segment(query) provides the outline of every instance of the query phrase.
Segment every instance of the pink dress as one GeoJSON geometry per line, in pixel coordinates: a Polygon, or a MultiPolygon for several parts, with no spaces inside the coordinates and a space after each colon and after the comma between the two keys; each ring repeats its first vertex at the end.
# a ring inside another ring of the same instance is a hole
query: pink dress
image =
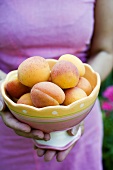
{"type": "MultiPolygon", "coordinates": [[[[94,8],[95,0],[68,0],[64,1],[58,0],[48,0],[44,1],[38,0],[27,0],[26,2],[22,0],[13,0],[11,1],[1,0],[0,4],[0,69],[7,73],[12,70],[17,69],[18,65],[25,59],[31,56],[38,55],[47,58],[57,58],[63,54],[68,53],[73,54],[80,58],[83,62],[87,62],[87,49],[88,49],[93,30],[94,18],[94,8]]],[[[102,123],[101,112],[98,100],[92,110],[85,120],[85,132],[84,134],[72,150],[64,162],[58,163],[55,159],[50,162],[44,162],[43,158],[39,158],[33,148],[33,144],[32,140],[22,137],[16,135],[13,130],[5,126],[1,118],[0,119],[0,170],[25,170],[23,169],[32,170],[91,170],[102,170],[102,123]]]]}

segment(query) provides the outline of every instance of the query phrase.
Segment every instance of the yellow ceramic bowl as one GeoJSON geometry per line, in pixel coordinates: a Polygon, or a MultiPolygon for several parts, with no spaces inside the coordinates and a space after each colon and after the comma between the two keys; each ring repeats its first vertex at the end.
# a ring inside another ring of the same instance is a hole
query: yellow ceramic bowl
{"type": "MultiPolygon", "coordinates": [[[[17,104],[10,99],[6,93],[5,88],[5,84],[12,79],[13,76],[17,76],[17,70],[15,70],[9,73],[6,78],[1,87],[2,95],[5,101],[5,102],[9,109],[15,117],[21,121],[26,123],[30,125],[31,127],[39,129],[45,132],[49,132],[58,131],[69,129],[74,126],[81,122],[88,114],[91,110],[94,104],[99,92],[100,86],[100,78],[99,74],[92,69],[88,64],[84,64],[85,66],[86,72],[84,77],[86,77],[89,81],[91,84],[93,88],[93,90],[90,95],[84,98],[74,102],[71,104],[67,106],[60,105],[56,106],[50,106],[42,108],[35,108],[35,107],[22,104],[17,104]]],[[[48,62],[51,68],[57,61],[58,60],[48,59],[48,62]]]]}

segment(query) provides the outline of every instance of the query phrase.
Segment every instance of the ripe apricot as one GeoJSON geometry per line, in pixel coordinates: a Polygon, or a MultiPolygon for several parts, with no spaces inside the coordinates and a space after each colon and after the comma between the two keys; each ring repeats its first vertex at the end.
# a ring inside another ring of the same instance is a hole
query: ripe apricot
{"type": "Polygon", "coordinates": [[[23,95],[18,99],[17,104],[24,104],[32,106],[34,106],[31,99],[30,94],[31,93],[27,93],[23,95]]]}
{"type": "Polygon", "coordinates": [[[30,92],[30,88],[24,85],[19,81],[17,77],[12,78],[9,82],[8,81],[5,87],[7,92],[11,97],[19,99],[17,98],[19,98],[24,94],[30,92]]]}
{"type": "Polygon", "coordinates": [[[52,67],[51,74],[51,81],[56,84],[63,89],[71,88],[77,85],[79,80],[79,75],[77,67],[72,63],[71,62],[62,60],[63,61],[59,61],[52,67]]]}
{"type": "Polygon", "coordinates": [[[64,60],[71,62],[76,66],[79,72],[79,75],[82,76],[85,74],[85,67],[82,61],[77,57],[71,54],[66,54],[62,55],[59,59],[59,61],[64,60]]]}
{"type": "Polygon", "coordinates": [[[63,91],[60,87],[55,84],[51,82],[41,82],[36,84],[32,87],[31,91],[30,96],[31,94],[31,99],[34,105],[35,106],[41,108],[39,107],[53,106],[57,105],[62,104],[65,98],[65,95],[63,91]]]}
{"type": "Polygon", "coordinates": [[[64,105],[68,105],[74,102],[83,98],[87,96],[87,95],[81,88],[75,87],[73,88],[67,89],[64,91],[65,95],[65,99],[63,103],[64,105]]]}
{"type": "Polygon", "coordinates": [[[78,87],[85,91],[88,96],[91,92],[92,90],[92,87],[90,83],[86,78],[82,77],[80,77],[79,81],[76,87],[78,87]]]}
{"type": "Polygon", "coordinates": [[[20,82],[25,85],[31,87],[35,84],[39,82],[46,81],[47,81],[50,75],[50,68],[48,62],[43,57],[37,56],[33,56],[35,57],[31,57],[25,60],[19,65],[18,70],[18,77],[20,82]]]}

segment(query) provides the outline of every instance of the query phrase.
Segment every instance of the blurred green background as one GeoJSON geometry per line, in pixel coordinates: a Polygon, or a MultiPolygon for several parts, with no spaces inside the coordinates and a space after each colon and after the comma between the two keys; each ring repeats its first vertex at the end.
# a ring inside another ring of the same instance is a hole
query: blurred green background
{"type": "MultiPolygon", "coordinates": [[[[113,141],[113,108],[112,111],[108,111],[103,109],[102,107],[102,103],[107,100],[105,99],[107,98],[103,97],[103,93],[109,86],[113,86],[113,69],[112,71],[108,77],[104,82],[102,82],[99,94],[99,97],[102,111],[103,121],[104,130],[103,145],[102,152],[103,150],[103,166],[104,170],[109,170],[113,169],[113,141]]],[[[113,99],[113,90],[111,94],[112,96],[113,99]]],[[[113,105],[113,100],[112,103],[113,105]]]]}

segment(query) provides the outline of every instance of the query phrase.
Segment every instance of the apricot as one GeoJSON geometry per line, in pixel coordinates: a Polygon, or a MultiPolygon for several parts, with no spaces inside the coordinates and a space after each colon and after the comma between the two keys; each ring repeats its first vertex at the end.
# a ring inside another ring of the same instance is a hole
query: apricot
{"type": "Polygon", "coordinates": [[[30,92],[30,88],[24,85],[19,81],[17,77],[13,77],[9,82],[8,81],[5,87],[8,94],[13,98],[18,98],[16,99],[20,98],[23,94],[30,92]]]}
{"type": "Polygon", "coordinates": [[[65,99],[63,103],[64,105],[68,105],[74,102],[83,98],[87,96],[87,95],[81,88],[75,87],[73,88],[67,89],[64,91],[65,95],[65,99]]]}
{"type": "Polygon", "coordinates": [[[33,56],[35,57],[31,57],[25,60],[19,65],[18,70],[18,77],[20,82],[25,85],[31,87],[35,84],[39,82],[46,81],[47,81],[50,75],[50,68],[48,62],[43,57],[37,56],[33,56]]]}
{"type": "Polygon", "coordinates": [[[18,99],[17,104],[24,104],[32,106],[34,106],[31,99],[30,93],[27,93],[23,95],[18,99]]]}
{"type": "Polygon", "coordinates": [[[72,63],[71,62],[62,60],[63,61],[58,61],[53,67],[51,71],[51,81],[56,84],[63,89],[71,88],[77,85],[79,80],[79,75],[77,67],[72,63]]]}
{"type": "Polygon", "coordinates": [[[77,57],[71,54],[66,54],[62,55],[59,59],[59,61],[64,60],[71,62],[76,66],[79,72],[79,75],[82,76],[85,74],[85,67],[82,61],[77,57]]]}
{"type": "Polygon", "coordinates": [[[51,82],[41,82],[36,84],[32,87],[31,92],[31,99],[34,105],[35,106],[39,108],[41,107],[52,106],[58,105],[63,103],[64,99],[65,99],[65,95],[63,91],[60,87],[55,84],[51,82]]]}
{"type": "Polygon", "coordinates": [[[76,87],[78,87],[85,91],[88,96],[92,91],[92,87],[90,83],[86,78],[82,77],[80,77],[79,81],[76,87]]]}
{"type": "Polygon", "coordinates": [[[53,59],[46,59],[49,65],[50,69],[51,70],[53,66],[57,63],[57,60],[53,59]]]}

